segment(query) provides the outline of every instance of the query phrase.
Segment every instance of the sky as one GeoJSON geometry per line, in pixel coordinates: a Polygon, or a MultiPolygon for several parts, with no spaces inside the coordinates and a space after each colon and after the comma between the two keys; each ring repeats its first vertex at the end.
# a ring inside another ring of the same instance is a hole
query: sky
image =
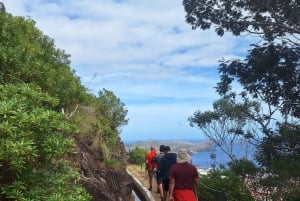
{"type": "Polygon", "coordinates": [[[46,0],[2,0],[8,12],[15,16],[31,17],[35,22],[38,29],[55,40],[56,47],[71,55],[71,67],[81,79],[83,85],[96,95],[104,88],[113,92],[124,103],[128,113],[129,123],[122,128],[120,136],[123,141],[142,140],[176,140],[207,139],[200,129],[191,127],[187,119],[197,110],[204,111],[211,110],[213,102],[220,98],[214,88],[219,80],[218,69],[219,60],[223,58],[227,59],[238,58],[245,54],[249,44],[248,38],[237,38],[228,33],[221,37],[217,36],[213,30],[192,30],[191,26],[185,22],[185,13],[181,0],[46,0]]]}

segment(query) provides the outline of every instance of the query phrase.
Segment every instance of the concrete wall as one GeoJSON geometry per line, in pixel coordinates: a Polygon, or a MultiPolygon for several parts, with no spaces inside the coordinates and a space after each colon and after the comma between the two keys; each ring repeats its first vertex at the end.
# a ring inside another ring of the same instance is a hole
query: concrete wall
{"type": "Polygon", "coordinates": [[[155,200],[149,190],[144,186],[143,186],[141,182],[136,178],[127,170],[128,174],[133,178],[134,184],[134,190],[137,195],[138,195],[141,200],[142,201],[155,201],[155,200]]]}

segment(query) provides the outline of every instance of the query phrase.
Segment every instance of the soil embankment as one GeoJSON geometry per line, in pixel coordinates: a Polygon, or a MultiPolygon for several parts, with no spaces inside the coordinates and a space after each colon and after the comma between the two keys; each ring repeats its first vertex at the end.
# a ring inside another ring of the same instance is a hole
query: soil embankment
{"type": "MultiPolygon", "coordinates": [[[[76,152],[75,152],[67,157],[71,162],[77,166],[80,171],[80,182],[86,190],[92,197],[92,201],[99,201],[103,200],[108,201],[113,201],[117,200],[122,201],[126,201],[131,200],[132,196],[132,191],[134,183],[132,177],[127,173],[126,168],[127,161],[126,163],[125,147],[121,153],[114,157],[119,157],[119,161],[124,164],[118,168],[114,168],[106,167],[104,163],[104,158],[98,149],[93,148],[91,145],[92,144],[88,139],[83,136],[77,136],[75,140],[76,140],[76,152]]],[[[120,148],[123,146],[120,142],[120,148]]]]}

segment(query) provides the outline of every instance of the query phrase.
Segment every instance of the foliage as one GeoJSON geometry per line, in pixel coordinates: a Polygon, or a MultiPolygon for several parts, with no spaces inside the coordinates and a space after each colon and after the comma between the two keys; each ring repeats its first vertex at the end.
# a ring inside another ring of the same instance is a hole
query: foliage
{"type": "Polygon", "coordinates": [[[299,19],[300,13],[300,5],[299,1],[293,0],[284,0],[280,1],[268,0],[236,0],[232,1],[222,0],[218,1],[212,0],[183,0],[183,4],[186,12],[186,21],[195,29],[199,27],[204,30],[214,26],[217,34],[223,36],[226,30],[238,36],[244,33],[250,33],[261,37],[269,41],[272,41],[277,38],[283,38],[288,41],[292,42],[294,35],[300,33],[299,19]]]}
{"type": "Polygon", "coordinates": [[[186,19],[194,28],[209,29],[213,24],[216,28],[217,35],[222,36],[225,30],[231,32],[235,35],[240,36],[243,32],[261,37],[261,42],[252,45],[253,49],[249,51],[245,60],[234,59],[221,62],[219,70],[221,77],[221,81],[217,86],[217,91],[223,96],[230,94],[232,88],[231,84],[235,80],[243,86],[243,91],[239,94],[243,97],[249,96],[253,99],[266,105],[269,109],[268,113],[258,116],[251,117],[260,124],[262,132],[267,136],[272,135],[269,128],[269,121],[274,118],[274,114],[279,111],[286,121],[291,117],[299,118],[300,112],[300,77],[299,64],[300,56],[299,37],[300,31],[299,22],[300,6],[299,1],[272,1],[268,0],[252,1],[242,1],[238,0],[232,1],[220,0],[222,1],[202,0],[184,0],[183,2],[186,12],[186,19]]]}
{"type": "Polygon", "coordinates": [[[99,92],[99,97],[92,95],[81,83],[80,78],[75,75],[75,71],[71,69],[70,55],[63,50],[56,48],[54,40],[37,29],[34,20],[28,17],[15,17],[5,11],[4,5],[0,1],[0,82],[1,86],[0,123],[1,146],[0,155],[0,199],[15,200],[87,200],[88,196],[77,183],[78,176],[65,159],[67,158],[66,153],[73,151],[73,134],[76,129],[86,138],[92,141],[92,145],[104,154],[103,163],[109,167],[116,166],[116,159],[111,157],[120,154],[120,147],[116,145],[119,139],[120,128],[128,123],[126,106],[112,92],[105,90],[99,92]],[[62,115],[56,112],[62,110],[62,115]],[[76,127],[69,122],[76,123],[76,127]]]}
{"type": "Polygon", "coordinates": [[[54,109],[58,111],[62,111],[69,119],[79,125],[79,129],[81,133],[88,136],[92,140],[96,139],[93,143],[93,147],[108,147],[117,152],[116,145],[120,131],[121,126],[126,125],[128,121],[126,118],[127,112],[124,104],[111,91],[105,90],[99,92],[99,97],[92,95],[81,83],[80,78],[75,75],[75,71],[70,69],[70,56],[63,50],[56,48],[54,40],[48,36],[44,35],[40,30],[35,27],[35,21],[30,18],[19,17],[15,17],[3,11],[0,15],[0,83],[4,84],[13,83],[36,83],[41,89],[41,90],[58,99],[58,101],[54,109]]]}
{"type": "Polygon", "coordinates": [[[19,85],[0,85],[0,135],[1,133],[0,144],[1,148],[0,153],[0,190],[0,200],[88,200],[89,196],[85,192],[76,182],[79,176],[67,161],[63,159],[66,153],[74,151],[74,142],[70,135],[75,132],[76,127],[68,122],[63,115],[58,113],[53,110],[57,103],[57,100],[41,92],[40,88],[36,86],[23,84],[19,85]]]}
{"type": "Polygon", "coordinates": [[[280,199],[280,197],[284,197],[284,200],[293,199],[299,198],[299,180],[300,176],[299,172],[300,164],[300,152],[298,148],[299,144],[300,129],[299,125],[281,124],[277,135],[272,136],[268,138],[264,138],[256,154],[256,158],[260,165],[264,167],[263,173],[269,177],[262,177],[259,182],[271,189],[275,189],[275,194],[271,195],[277,199],[280,199]],[[288,145],[289,149],[283,149],[281,148],[287,146],[288,145]]]}
{"type": "Polygon", "coordinates": [[[85,102],[90,97],[86,90],[81,84],[79,78],[75,76],[75,72],[70,69],[70,55],[66,54],[65,51],[55,48],[54,40],[44,34],[35,27],[35,21],[29,18],[19,17],[15,17],[5,12],[0,14],[0,80],[0,84],[15,83],[37,83],[42,89],[42,90],[59,99],[57,106],[57,110],[63,108],[66,112],[70,112],[75,108],[77,104],[85,102]]]}
{"type": "Polygon", "coordinates": [[[250,51],[247,57],[244,61],[236,60],[230,61],[226,61],[220,64],[221,81],[218,85],[218,92],[222,95],[226,94],[230,88],[231,83],[236,79],[243,87],[243,95],[247,94],[251,95],[252,98],[260,100],[271,107],[275,107],[282,115],[284,118],[288,118],[289,115],[300,118],[300,99],[299,95],[300,91],[300,76],[299,78],[300,71],[299,67],[300,47],[290,47],[285,44],[265,44],[261,45],[253,45],[254,48],[250,51]]]}
{"type": "Polygon", "coordinates": [[[243,103],[238,104],[234,104],[225,98],[216,101],[213,105],[213,111],[204,111],[206,112],[197,111],[188,119],[191,125],[192,126],[197,125],[210,140],[214,143],[225,153],[230,157],[231,161],[237,159],[233,152],[233,147],[237,140],[243,138],[249,140],[249,127],[250,122],[244,112],[245,111],[257,111],[259,104],[255,102],[248,101],[243,103]]]}
{"type": "Polygon", "coordinates": [[[296,186],[290,189],[290,193],[286,194],[284,200],[287,201],[299,201],[300,199],[300,188],[299,190],[298,186],[296,186]]]}
{"type": "Polygon", "coordinates": [[[127,124],[128,120],[126,117],[127,113],[127,109],[125,108],[125,104],[121,102],[121,100],[111,91],[104,89],[99,92],[99,97],[92,97],[90,106],[80,106],[74,114],[71,119],[75,122],[81,125],[79,129],[80,134],[85,136],[91,143],[93,148],[99,151],[102,155],[104,159],[106,164],[109,164],[116,163],[112,157],[117,156],[120,152],[119,145],[118,145],[120,129],[123,126],[127,124]]]}
{"type": "Polygon", "coordinates": [[[102,89],[104,90],[99,91],[99,95],[97,99],[97,108],[99,115],[99,116],[103,116],[109,120],[110,122],[110,127],[115,130],[119,129],[122,126],[127,125],[128,121],[128,119],[126,119],[127,112],[128,112],[126,108],[125,109],[125,104],[121,102],[121,101],[113,92],[106,89],[102,89]]]}
{"type": "MultiPolygon", "coordinates": [[[[262,180],[262,184],[269,188],[266,194],[274,200],[279,200],[287,196],[294,197],[293,192],[296,197],[297,191],[290,191],[286,189],[299,188],[299,174],[295,170],[299,169],[298,164],[300,164],[299,152],[300,148],[299,133],[300,103],[300,25],[299,21],[300,11],[300,2],[292,0],[273,1],[269,0],[236,0],[232,1],[222,0],[218,1],[212,0],[183,0],[186,13],[186,20],[194,29],[199,28],[204,30],[214,27],[217,34],[221,37],[227,31],[238,37],[246,34],[257,37],[260,41],[252,45],[245,59],[234,59],[221,61],[219,71],[221,79],[216,88],[220,95],[229,99],[233,104],[237,104],[238,100],[253,100],[261,103],[262,108],[258,112],[244,111],[245,116],[255,122],[260,132],[257,156],[263,175],[269,175],[262,180]],[[243,87],[239,93],[233,92],[233,86],[237,83],[243,87]]],[[[252,134],[248,136],[253,138],[252,134]]]]}
{"type": "Polygon", "coordinates": [[[105,163],[106,167],[112,167],[110,168],[116,167],[117,163],[117,161],[111,158],[105,158],[104,161],[104,165],[105,163]]]}
{"type": "Polygon", "coordinates": [[[249,33],[262,37],[262,42],[253,45],[254,48],[248,52],[248,55],[244,62],[236,59],[221,62],[220,67],[221,81],[218,85],[217,90],[221,95],[225,95],[231,88],[230,84],[236,79],[244,88],[243,94],[251,94],[253,98],[260,98],[266,103],[279,109],[285,118],[289,115],[299,118],[300,112],[300,104],[299,91],[300,87],[299,66],[300,51],[299,42],[300,27],[299,24],[300,6],[299,1],[291,1],[287,0],[279,1],[262,0],[258,1],[242,1],[238,0],[232,1],[220,0],[222,1],[202,0],[184,0],[183,2],[186,12],[186,19],[194,28],[209,29],[213,24],[218,35],[222,36],[226,30],[238,36],[244,33],[249,33]]]}
{"type": "Polygon", "coordinates": [[[264,138],[257,152],[256,158],[260,164],[267,168],[267,171],[273,174],[280,175],[281,178],[285,178],[287,180],[294,178],[300,178],[300,172],[298,171],[300,168],[300,149],[298,149],[300,132],[300,126],[298,125],[285,124],[280,126],[280,130],[277,135],[272,136],[268,138],[264,138]],[[284,146],[288,145],[290,149],[282,149],[282,147],[286,147],[284,146]],[[287,173],[286,168],[288,171],[287,173]]]}
{"type": "Polygon", "coordinates": [[[96,104],[96,114],[97,122],[96,127],[100,128],[100,132],[102,140],[109,146],[111,146],[113,150],[114,149],[117,141],[118,139],[118,132],[120,128],[128,123],[128,119],[126,119],[127,112],[128,112],[126,108],[125,109],[125,104],[121,102],[121,101],[113,92],[106,89],[102,89],[104,90],[99,91],[99,96],[97,97],[96,104]]]}
{"type": "Polygon", "coordinates": [[[244,158],[243,159],[237,160],[234,161],[229,164],[229,168],[234,174],[243,178],[244,179],[249,176],[254,177],[256,176],[259,170],[258,169],[255,164],[251,161],[248,160],[244,158]]]}
{"type": "Polygon", "coordinates": [[[0,3],[0,13],[5,13],[6,11],[4,4],[1,2],[0,3]]]}
{"type": "Polygon", "coordinates": [[[218,171],[214,170],[210,174],[201,176],[200,178],[200,182],[201,183],[196,186],[196,191],[198,195],[199,198],[209,201],[221,201],[225,200],[223,195],[225,195],[227,200],[230,201],[237,201],[241,200],[246,201],[254,201],[254,200],[250,193],[245,186],[235,174],[230,171],[218,171]]]}
{"type": "Polygon", "coordinates": [[[91,135],[94,131],[93,125],[97,122],[97,120],[95,114],[95,108],[91,106],[80,106],[76,111],[71,117],[70,120],[75,123],[79,125],[81,125],[78,129],[78,133],[82,134],[86,136],[91,135]]]}
{"type": "Polygon", "coordinates": [[[145,162],[145,157],[147,153],[147,150],[139,147],[135,147],[134,149],[129,152],[129,157],[128,161],[133,164],[136,164],[142,166],[145,162]]]}

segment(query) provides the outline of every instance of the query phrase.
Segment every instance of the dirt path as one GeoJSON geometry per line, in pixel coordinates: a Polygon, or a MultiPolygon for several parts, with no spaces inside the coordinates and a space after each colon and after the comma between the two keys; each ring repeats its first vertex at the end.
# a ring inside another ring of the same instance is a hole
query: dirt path
{"type": "MultiPolygon", "coordinates": [[[[147,189],[149,186],[148,177],[147,173],[144,168],[142,170],[140,166],[136,165],[129,164],[128,163],[127,168],[132,175],[135,176],[147,189]]],[[[153,180],[153,187],[152,191],[150,191],[153,197],[156,201],[161,201],[160,195],[161,194],[157,193],[157,187],[156,182],[154,177],[153,180]]]]}

